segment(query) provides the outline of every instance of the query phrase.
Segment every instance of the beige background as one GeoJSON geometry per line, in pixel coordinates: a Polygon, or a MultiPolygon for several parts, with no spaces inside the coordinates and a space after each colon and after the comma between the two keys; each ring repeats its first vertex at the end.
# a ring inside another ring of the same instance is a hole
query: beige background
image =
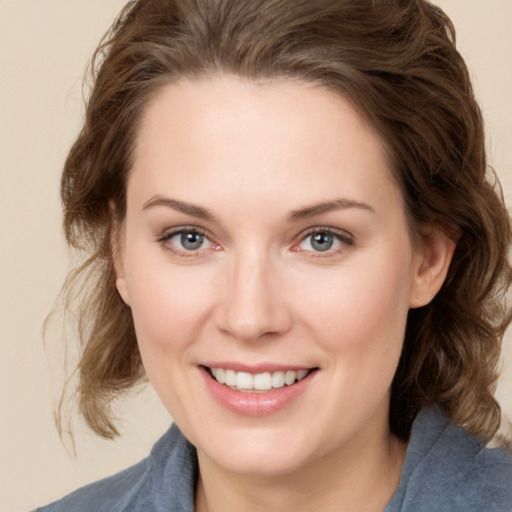
{"type": "MultiPolygon", "coordinates": [[[[167,427],[170,420],[151,390],[146,390],[119,405],[123,437],[117,442],[100,441],[79,425],[76,430],[78,458],[70,456],[60,442],[53,421],[53,406],[59,388],[61,375],[51,364],[57,345],[51,343],[46,352],[42,345],[41,325],[55,298],[68,266],[68,256],[61,237],[58,191],[59,172],[68,147],[79,125],[81,113],[81,76],[97,41],[125,0],[0,0],[0,267],[1,271],[0,320],[1,357],[0,370],[0,512],[26,510],[55,499],[81,485],[121,469],[145,456],[153,442],[167,427]]],[[[491,161],[501,177],[508,205],[512,205],[512,33],[512,0],[438,0],[439,4],[451,15],[458,30],[459,46],[471,69],[489,130],[489,145],[491,161]]],[[[497,392],[508,415],[512,418],[512,334],[509,330],[504,360],[506,369],[497,392]]]]}

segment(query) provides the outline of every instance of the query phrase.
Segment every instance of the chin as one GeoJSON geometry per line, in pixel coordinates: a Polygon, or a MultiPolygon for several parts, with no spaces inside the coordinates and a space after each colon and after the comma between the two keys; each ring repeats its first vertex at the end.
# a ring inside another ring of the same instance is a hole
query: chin
{"type": "Polygon", "coordinates": [[[298,471],[332,449],[330,443],[325,446],[310,446],[307,439],[312,440],[311,432],[300,432],[295,429],[295,435],[290,435],[290,431],[276,426],[262,429],[253,428],[249,429],[231,430],[223,435],[216,435],[196,444],[198,451],[198,456],[208,459],[213,463],[232,473],[265,477],[274,477],[287,475],[298,471]]]}

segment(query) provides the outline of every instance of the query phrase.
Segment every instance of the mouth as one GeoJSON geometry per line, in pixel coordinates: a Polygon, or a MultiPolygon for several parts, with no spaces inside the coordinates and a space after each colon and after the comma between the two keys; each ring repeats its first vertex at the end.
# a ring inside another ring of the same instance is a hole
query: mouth
{"type": "Polygon", "coordinates": [[[234,391],[249,393],[264,393],[269,392],[294,385],[301,381],[319,368],[314,368],[295,370],[290,370],[270,371],[258,373],[252,373],[217,367],[204,366],[203,367],[213,380],[229,388],[234,391]]]}
{"type": "Polygon", "coordinates": [[[211,397],[223,408],[240,416],[253,417],[262,417],[274,414],[290,406],[298,400],[300,396],[313,387],[316,375],[320,369],[317,367],[311,368],[271,365],[263,365],[249,367],[238,363],[215,363],[207,364],[203,363],[197,367],[202,373],[206,387],[211,397]]]}

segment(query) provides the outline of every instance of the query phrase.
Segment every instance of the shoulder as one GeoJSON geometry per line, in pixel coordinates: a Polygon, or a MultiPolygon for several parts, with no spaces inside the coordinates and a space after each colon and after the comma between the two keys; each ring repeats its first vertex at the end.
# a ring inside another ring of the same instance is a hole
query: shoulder
{"type": "Polygon", "coordinates": [[[452,422],[437,409],[428,409],[421,412],[414,423],[401,481],[394,504],[388,511],[441,512],[454,512],[458,511],[471,512],[512,512],[512,455],[503,449],[489,449],[462,428],[452,422]]]}
{"type": "Polygon", "coordinates": [[[96,510],[99,512],[113,511],[117,510],[119,505],[129,500],[133,494],[138,492],[137,491],[143,481],[148,468],[148,460],[146,459],[137,464],[119,473],[81,488],[56,502],[44,507],[37,509],[37,512],[62,512],[66,511],[81,512],[92,510],[96,510]]]}
{"type": "Polygon", "coordinates": [[[188,510],[184,504],[193,500],[193,490],[195,483],[196,466],[195,451],[174,424],[169,431],[155,444],[149,457],[134,465],[114,475],[86,486],[47,506],[39,508],[36,512],[147,512],[160,509],[153,502],[174,501],[180,510],[188,510]]]}

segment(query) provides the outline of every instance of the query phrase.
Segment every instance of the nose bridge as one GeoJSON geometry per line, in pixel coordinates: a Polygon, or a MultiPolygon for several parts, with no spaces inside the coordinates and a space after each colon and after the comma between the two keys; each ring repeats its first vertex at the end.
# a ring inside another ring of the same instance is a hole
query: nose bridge
{"type": "Polygon", "coordinates": [[[282,294],[279,289],[278,269],[269,252],[253,246],[235,252],[230,259],[228,272],[226,274],[226,288],[221,306],[221,323],[220,327],[238,339],[249,341],[258,339],[267,334],[277,334],[285,332],[289,328],[290,320],[290,315],[282,294]]]}

